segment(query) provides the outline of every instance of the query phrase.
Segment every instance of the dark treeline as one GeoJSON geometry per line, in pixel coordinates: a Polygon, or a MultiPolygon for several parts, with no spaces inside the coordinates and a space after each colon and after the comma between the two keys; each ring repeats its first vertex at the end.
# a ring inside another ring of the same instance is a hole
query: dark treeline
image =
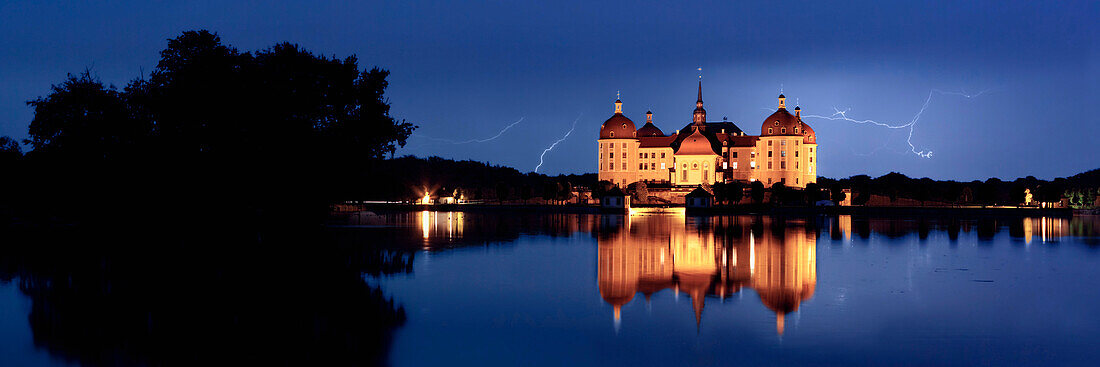
{"type": "Polygon", "coordinates": [[[68,208],[158,205],[165,208],[191,206],[247,212],[311,213],[325,208],[322,204],[348,196],[354,188],[347,179],[365,161],[382,160],[403,144],[416,126],[391,116],[385,94],[388,72],[378,68],[360,70],[355,56],[339,59],[316,55],[293,44],[282,43],[254,52],[243,52],[223,43],[217,35],[206,31],[189,31],[169,41],[152,73],[133,80],[120,89],[97,79],[89,70],[72,76],[54,86],[49,94],[27,102],[34,110],[34,119],[29,124],[26,155],[20,155],[18,145],[2,141],[4,169],[20,179],[7,181],[5,191],[20,193],[13,200],[28,207],[68,208]]]}
{"type": "Polygon", "coordinates": [[[852,200],[855,205],[865,204],[870,198],[871,194],[886,196],[893,200],[904,198],[925,202],[937,202],[953,204],[986,205],[1018,205],[1025,202],[1025,190],[1029,190],[1033,201],[1050,202],[1057,202],[1065,198],[1072,207],[1079,208],[1092,207],[1100,188],[1100,168],[1065,178],[1057,178],[1053,180],[1043,180],[1030,176],[1009,181],[993,178],[982,181],[959,182],[955,181],[939,181],[928,178],[911,178],[896,172],[875,178],[863,174],[843,179],[820,178],[819,184],[824,187],[840,187],[851,188],[855,194],[852,200]]]}
{"type": "Polygon", "coordinates": [[[566,193],[579,187],[590,188],[596,184],[596,174],[548,176],[536,173],[523,173],[513,168],[472,161],[458,161],[436,157],[422,158],[407,156],[392,159],[364,162],[362,175],[356,178],[355,185],[359,190],[353,198],[359,200],[408,200],[422,197],[426,193],[430,195],[449,196],[458,194],[468,200],[492,201],[541,199],[550,200],[567,200],[566,193]]]}

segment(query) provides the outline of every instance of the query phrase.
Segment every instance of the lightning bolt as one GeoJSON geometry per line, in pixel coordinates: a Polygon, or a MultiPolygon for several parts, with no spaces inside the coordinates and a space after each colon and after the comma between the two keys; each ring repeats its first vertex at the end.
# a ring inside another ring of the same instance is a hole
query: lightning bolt
{"type": "Polygon", "coordinates": [[[543,150],[540,156],[539,160],[539,164],[535,167],[534,172],[537,173],[539,169],[543,164],[545,155],[558,145],[560,143],[567,139],[570,135],[575,129],[577,123],[583,114],[581,114],[574,121],[571,128],[567,132],[564,136],[556,141],[547,148],[543,150]]]}
{"type": "Polygon", "coordinates": [[[526,117],[521,117],[520,119],[508,125],[501,130],[495,135],[491,137],[487,138],[479,139],[472,139],[460,141],[449,139],[432,137],[421,134],[414,135],[422,138],[437,141],[450,143],[455,144],[484,143],[494,140],[498,138],[511,128],[523,121],[526,117]]]}
{"type": "Polygon", "coordinates": [[[909,122],[901,124],[893,124],[881,122],[870,119],[859,120],[848,117],[847,114],[851,109],[840,110],[834,106],[834,113],[828,116],[807,114],[802,116],[809,118],[817,118],[829,120],[841,120],[861,124],[871,124],[892,129],[903,129],[908,128],[907,143],[910,147],[911,152],[922,158],[931,158],[933,153],[931,150],[918,150],[912,142],[915,127],[921,116],[926,110],[930,104],[934,95],[938,94],[943,95],[955,95],[964,97],[968,99],[975,98],[988,92],[989,90],[983,90],[975,94],[969,94],[964,91],[956,92],[945,91],[937,89],[932,89],[920,109],[916,114],[909,122]]]}

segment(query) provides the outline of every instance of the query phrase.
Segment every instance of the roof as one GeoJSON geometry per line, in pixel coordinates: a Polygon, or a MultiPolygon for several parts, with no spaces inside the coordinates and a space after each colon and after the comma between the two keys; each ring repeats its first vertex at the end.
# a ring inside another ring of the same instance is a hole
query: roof
{"type": "Polygon", "coordinates": [[[626,196],[624,192],[618,187],[614,187],[606,193],[605,192],[604,196],[626,196]]]}
{"type": "Polygon", "coordinates": [[[685,195],[685,197],[712,197],[713,195],[709,192],[700,187],[701,188],[697,188],[689,193],[690,194],[685,195]]]}
{"type": "Polygon", "coordinates": [[[600,134],[600,139],[632,139],[635,137],[636,129],[632,120],[631,120],[621,113],[615,113],[601,125],[600,134]]]}
{"type": "Polygon", "coordinates": [[[638,139],[640,143],[639,148],[670,148],[673,142],[676,140],[677,136],[653,136],[647,137],[639,135],[638,139]]]}
{"type": "Polygon", "coordinates": [[[699,129],[695,129],[695,131],[681,141],[679,147],[675,150],[675,154],[680,155],[718,155],[715,151],[713,142],[710,137],[704,136],[699,129]]]}
{"type": "Polygon", "coordinates": [[[659,136],[661,137],[665,136],[664,132],[650,122],[646,122],[641,128],[637,130],[637,137],[655,137],[659,136]]]}
{"type": "Polygon", "coordinates": [[[763,122],[761,126],[761,132],[760,136],[797,136],[802,135],[800,129],[796,129],[800,126],[799,120],[795,116],[791,114],[784,108],[779,108],[776,112],[767,117],[763,122]]]}

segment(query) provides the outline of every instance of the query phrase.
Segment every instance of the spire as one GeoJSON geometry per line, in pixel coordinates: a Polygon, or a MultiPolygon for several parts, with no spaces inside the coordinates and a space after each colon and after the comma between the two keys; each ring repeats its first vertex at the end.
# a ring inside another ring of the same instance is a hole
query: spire
{"type": "Polygon", "coordinates": [[[797,120],[801,122],[800,117],[800,108],[801,107],[797,106],[795,108],[795,115],[797,119],[797,120]]]}
{"type": "Polygon", "coordinates": [[[653,114],[651,111],[647,111],[646,116],[646,123],[652,123],[652,118],[653,114]]]}
{"type": "Polygon", "coordinates": [[[778,97],[779,103],[779,108],[781,109],[785,109],[785,101],[786,97],[782,94],[781,93],[778,97]]]}
{"type": "Polygon", "coordinates": [[[617,92],[617,98],[615,102],[615,114],[621,114],[622,112],[622,103],[620,99],[619,92],[617,92]]]}
{"type": "Polygon", "coordinates": [[[693,114],[693,123],[701,125],[706,123],[706,111],[703,107],[702,92],[701,81],[702,77],[701,72],[701,68],[699,68],[700,71],[698,89],[698,96],[696,104],[696,108],[693,114]]]}

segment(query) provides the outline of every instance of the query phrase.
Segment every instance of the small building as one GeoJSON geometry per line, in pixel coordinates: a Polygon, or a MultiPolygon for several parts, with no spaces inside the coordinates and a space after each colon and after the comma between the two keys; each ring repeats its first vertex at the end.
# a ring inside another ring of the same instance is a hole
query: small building
{"type": "Polygon", "coordinates": [[[685,204],[687,208],[710,208],[713,204],[713,195],[709,192],[700,187],[685,195],[685,204]]]}
{"type": "Polygon", "coordinates": [[[605,210],[614,211],[625,211],[630,208],[630,197],[617,187],[616,186],[602,196],[601,200],[601,208],[605,210]]]}

